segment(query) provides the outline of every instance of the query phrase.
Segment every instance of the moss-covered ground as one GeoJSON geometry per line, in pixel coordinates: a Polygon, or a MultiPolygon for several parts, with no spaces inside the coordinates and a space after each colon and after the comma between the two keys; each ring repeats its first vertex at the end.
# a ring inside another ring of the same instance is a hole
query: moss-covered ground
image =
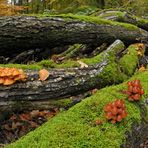
{"type": "MultiPolygon", "coordinates": [[[[119,85],[108,87],[102,89],[97,91],[94,95],[84,100],[67,111],[61,113],[56,116],[40,127],[34,131],[23,137],[21,139],[5,147],[10,148],[44,148],[48,147],[57,148],[72,148],[76,147],[81,148],[87,147],[88,148],[96,147],[103,148],[119,148],[121,144],[125,142],[125,132],[130,130],[132,123],[141,121],[140,110],[137,104],[143,101],[148,97],[148,71],[135,74],[130,80],[140,79],[143,89],[144,87],[145,93],[140,102],[129,102],[126,95],[120,92],[127,89],[127,81],[119,85]],[[104,105],[117,99],[125,100],[128,116],[124,120],[119,123],[115,124],[109,123],[105,118],[103,109],[104,105]],[[100,125],[95,125],[95,122],[97,119],[102,120],[104,124],[100,125]]],[[[148,120],[148,113],[147,118],[148,120]]]]}

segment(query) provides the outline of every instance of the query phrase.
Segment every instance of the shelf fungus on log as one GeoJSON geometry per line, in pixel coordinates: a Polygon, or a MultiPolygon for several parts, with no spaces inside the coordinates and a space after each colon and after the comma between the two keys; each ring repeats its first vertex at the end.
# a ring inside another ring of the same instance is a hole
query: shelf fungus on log
{"type": "Polygon", "coordinates": [[[23,71],[23,70],[15,68],[0,67],[0,84],[3,85],[7,86],[10,85],[14,84],[16,81],[26,81],[27,76],[23,71]]]}

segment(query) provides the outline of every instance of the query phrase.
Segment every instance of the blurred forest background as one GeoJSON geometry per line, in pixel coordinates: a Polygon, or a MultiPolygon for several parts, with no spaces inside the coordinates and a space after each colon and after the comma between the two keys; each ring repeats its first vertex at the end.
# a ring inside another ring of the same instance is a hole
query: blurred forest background
{"type": "Polygon", "coordinates": [[[115,10],[126,11],[139,16],[148,16],[148,0],[0,0],[0,16],[7,15],[26,14],[39,14],[37,13],[46,14],[52,14],[67,13],[71,13],[88,15],[94,13],[95,11],[99,11],[103,9],[111,9],[115,10]]]}

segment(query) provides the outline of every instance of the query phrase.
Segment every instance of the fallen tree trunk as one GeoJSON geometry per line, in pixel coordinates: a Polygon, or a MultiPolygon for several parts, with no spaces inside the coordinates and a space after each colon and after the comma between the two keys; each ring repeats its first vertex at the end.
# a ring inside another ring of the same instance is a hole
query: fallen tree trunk
{"type": "Polygon", "coordinates": [[[116,56],[124,50],[124,45],[122,41],[117,40],[105,51],[100,55],[101,58],[99,63],[93,66],[89,66],[88,68],[75,68],[55,70],[49,70],[50,74],[49,78],[45,81],[39,81],[38,75],[38,71],[33,71],[31,70],[27,71],[28,78],[26,82],[22,83],[17,83],[10,86],[0,86],[0,109],[1,111],[6,110],[14,110],[18,108],[19,105],[19,110],[26,108],[28,109],[30,106],[30,109],[34,108],[36,109],[41,108],[45,108],[45,106],[49,106],[47,105],[48,100],[50,105],[51,100],[60,99],[58,98],[70,97],[68,96],[79,94],[96,87],[101,88],[107,85],[113,84],[114,83],[118,83],[122,81],[126,78],[124,74],[120,71],[118,66],[115,62],[116,60],[116,56]],[[121,76],[118,78],[116,78],[116,74],[117,75],[121,76]],[[109,78],[106,77],[109,75],[109,78]],[[113,68],[113,70],[110,69],[113,68]]]}
{"type": "Polygon", "coordinates": [[[148,32],[145,31],[135,26],[128,24],[122,24],[104,20],[100,20],[99,18],[94,18],[87,16],[80,17],[72,15],[68,17],[55,17],[41,18],[25,16],[7,17],[1,17],[0,20],[0,56],[9,57],[14,57],[18,54],[26,50],[40,48],[46,49],[49,48],[77,43],[88,44],[101,44],[106,42],[111,43],[117,39],[121,39],[125,44],[129,44],[140,41],[148,41],[148,32]]]}
{"type": "Polygon", "coordinates": [[[42,82],[38,80],[38,71],[29,71],[27,72],[28,78],[27,82],[23,83],[18,83],[8,87],[0,86],[0,109],[1,111],[3,107],[7,110],[15,101],[16,106],[15,107],[14,105],[12,110],[16,109],[18,105],[19,105],[19,102],[29,102],[21,105],[28,107],[25,105],[32,102],[33,106],[38,104],[38,105],[43,107],[47,101],[47,99],[48,99],[50,103],[50,100],[62,97],[69,97],[69,96],[78,94],[88,90],[94,87],[98,84],[101,87],[103,87],[103,81],[101,78],[99,83],[99,78],[96,77],[100,74],[101,74],[104,69],[108,64],[107,60],[95,66],[90,67],[85,69],[77,69],[79,68],[62,70],[49,71],[50,73],[48,80],[42,82]],[[40,101],[40,103],[39,104],[34,101],[40,101]],[[31,80],[34,79],[33,81],[31,80]]]}

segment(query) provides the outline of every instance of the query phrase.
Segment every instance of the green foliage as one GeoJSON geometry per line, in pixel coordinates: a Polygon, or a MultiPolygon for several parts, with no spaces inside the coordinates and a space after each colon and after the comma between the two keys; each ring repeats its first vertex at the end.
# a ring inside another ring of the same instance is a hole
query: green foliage
{"type": "Polygon", "coordinates": [[[144,15],[144,16],[148,14],[148,1],[146,0],[139,0],[141,1],[137,0],[131,0],[133,1],[129,0],[105,0],[105,8],[113,8],[117,10],[124,9],[124,10],[132,13],[136,15],[140,15],[140,16],[144,15]]]}
{"type": "MultiPolygon", "coordinates": [[[[108,87],[98,91],[97,93],[71,108],[67,112],[63,112],[56,116],[46,123],[34,131],[23,137],[19,140],[5,147],[8,148],[21,148],[25,147],[30,148],[36,148],[53,147],[51,148],[63,147],[67,148],[72,147],[88,147],[86,148],[97,147],[103,148],[107,147],[112,148],[114,147],[119,148],[121,144],[125,143],[125,137],[124,135],[126,131],[130,131],[131,127],[133,123],[141,121],[140,110],[137,104],[127,101],[127,96],[119,92],[126,89],[126,81],[125,83],[115,86],[108,87]],[[108,103],[116,100],[116,98],[125,100],[128,116],[121,122],[114,125],[106,121],[104,114],[103,107],[108,103]],[[95,125],[95,119],[99,119],[103,121],[103,125],[95,125]]],[[[148,72],[144,72],[134,75],[130,80],[136,79],[140,79],[140,80],[145,91],[145,96],[148,96],[148,91],[147,78],[148,72]]],[[[145,99],[144,95],[141,102],[145,99]]]]}

